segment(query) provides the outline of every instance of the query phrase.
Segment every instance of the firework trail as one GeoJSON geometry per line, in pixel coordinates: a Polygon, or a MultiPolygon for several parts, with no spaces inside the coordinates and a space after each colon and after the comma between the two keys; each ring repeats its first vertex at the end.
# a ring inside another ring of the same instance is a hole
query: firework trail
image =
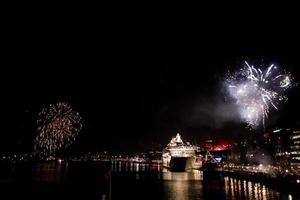
{"type": "Polygon", "coordinates": [[[47,107],[43,108],[41,112],[38,114],[37,125],[37,136],[35,140],[35,151],[39,156],[44,157],[56,154],[55,153],[59,150],[67,147],[72,144],[80,131],[82,127],[81,120],[79,113],[73,110],[69,104],[65,103],[58,103],[54,105],[52,103],[47,107]]]}
{"type": "Polygon", "coordinates": [[[285,94],[285,92],[287,89],[292,87],[292,81],[290,73],[281,73],[277,67],[273,64],[268,67],[264,69],[257,68],[252,65],[250,65],[245,61],[244,66],[237,72],[232,74],[228,74],[226,81],[226,86],[231,97],[234,99],[241,117],[251,128],[255,128],[262,124],[265,128],[265,121],[268,117],[271,108],[277,110],[280,102],[288,100],[285,94]]]}

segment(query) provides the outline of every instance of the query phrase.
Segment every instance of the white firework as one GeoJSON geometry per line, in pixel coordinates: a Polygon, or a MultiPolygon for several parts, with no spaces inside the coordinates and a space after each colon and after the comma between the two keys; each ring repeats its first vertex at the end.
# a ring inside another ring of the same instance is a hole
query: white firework
{"type": "Polygon", "coordinates": [[[250,66],[245,60],[245,65],[237,72],[233,74],[229,74],[226,80],[226,85],[230,96],[234,99],[236,104],[238,108],[239,113],[242,119],[245,120],[250,127],[255,128],[261,124],[265,127],[265,121],[269,113],[271,108],[278,110],[278,104],[282,101],[286,101],[287,99],[285,92],[288,88],[292,87],[292,82],[291,77],[289,73],[281,73],[277,67],[273,64],[268,67],[269,68],[263,69],[257,68],[252,65],[250,66]]]}

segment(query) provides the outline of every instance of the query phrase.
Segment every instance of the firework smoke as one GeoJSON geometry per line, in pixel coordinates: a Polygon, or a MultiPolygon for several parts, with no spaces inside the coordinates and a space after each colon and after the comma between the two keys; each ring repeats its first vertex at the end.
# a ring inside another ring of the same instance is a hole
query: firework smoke
{"type": "Polygon", "coordinates": [[[53,155],[60,149],[68,147],[73,142],[80,131],[82,127],[81,122],[81,118],[78,112],[74,111],[69,104],[65,103],[58,103],[54,105],[52,103],[47,107],[43,108],[41,112],[38,114],[37,125],[38,126],[37,131],[37,136],[35,140],[35,151],[38,155],[43,156],[48,156],[53,155]]]}
{"type": "Polygon", "coordinates": [[[290,73],[281,73],[277,67],[273,64],[266,69],[262,69],[251,66],[245,61],[245,65],[237,72],[233,74],[229,74],[226,80],[226,86],[231,97],[235,100],[240,116],[250,127],[255,128],[262,124],[265,128],[265,121],[268,117],[271,108],[277,110],[278,110],[278,106],[282,101],[286,101],[288,99],[284,93],[288,88],[292,87],[292,81],[290,73]]]}

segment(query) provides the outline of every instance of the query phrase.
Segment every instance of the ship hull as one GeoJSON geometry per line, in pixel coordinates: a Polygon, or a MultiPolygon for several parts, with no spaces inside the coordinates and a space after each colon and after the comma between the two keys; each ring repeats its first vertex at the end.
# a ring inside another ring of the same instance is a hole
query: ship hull
{"type": "Polygon", "coordinates": [[[173,157],[170,162],[169,167],[172,171],[185,171],[186,169],[187,162],[188,158],[184,157],[173,157]]]}
{"type": "Polygon", "coordinates": [[[171,157],[171,158],[167,160],[168,159],[163,160],[163,166],[170,169],[170,170],[175,171],[183,171],[195,169],[200,169],[202,165],[202,161],[200,161],[200,159],[196,157],[171,157]]]}

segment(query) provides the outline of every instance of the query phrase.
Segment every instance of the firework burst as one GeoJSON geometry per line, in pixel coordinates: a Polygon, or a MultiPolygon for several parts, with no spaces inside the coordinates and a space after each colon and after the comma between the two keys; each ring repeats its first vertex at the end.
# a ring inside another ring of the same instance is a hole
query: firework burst
{"type": "Polygon", "coordinates": [[[270,109],[278,110],[278,106],[282,101],[286,101],[287,99],[285,92],[288,88],[292,87],[292,81],[290,73],[283,73],[273,64],[266,68],[257,68],[252,65],[250,65],[245,61],[244,66],[237,72],[232,74],[228,74],[226,81],[226,86],[231,97],[234,99],[241,117],[250,127],[255,128],[262,124],[265,128],[265,121],[269,115],[270,109]]]}
{"type": "Polygon", "coordinates": [[[38,155],[43,156],[48,156],[53,155],[59,150],[67,147],[72,144],[80,131],[82,127],[81,120],[79,113],[73,110],[69,104],[65,103],[59,103],[55,104],[51,104],[47,107],[43,108],[41,112],[38,114],[37,125],[37,136],[35,140],[35,150],[38,155]]]}

